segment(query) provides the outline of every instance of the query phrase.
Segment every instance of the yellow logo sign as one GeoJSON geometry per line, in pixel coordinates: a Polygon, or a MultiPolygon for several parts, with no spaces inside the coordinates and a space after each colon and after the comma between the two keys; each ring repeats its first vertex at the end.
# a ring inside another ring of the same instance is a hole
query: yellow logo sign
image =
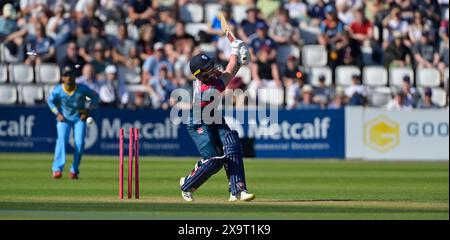
{"type": "Polygon", "coordinates": [[[400,136],[399,124],[383,115],[378,116],[365,124],[364,139],[366,145],[375,150],[381,152],[385,152],[395,147],[399,144],[400,136]]]}

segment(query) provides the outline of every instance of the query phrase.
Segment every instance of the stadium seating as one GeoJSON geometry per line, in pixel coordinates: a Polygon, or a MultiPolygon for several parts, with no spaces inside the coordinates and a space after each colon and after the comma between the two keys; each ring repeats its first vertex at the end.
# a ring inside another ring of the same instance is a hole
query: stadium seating
{"type": "Polygon", "coordinates": [[[33,67],[29,65],[23,64],[10,64],[9,67],[9,78],[11,82],[21,84],[30,83],[34,82],[34,74],[33,67]]]}
{"type": "Polygon", "coordinates": [[[310,71],[311,83],[314,86],[319,86],[319,80],[318,80],[321,75],[324,75],[326,80],[325,81],[326,86],[331,86],[332,84],[332,72],[330,68],[328,67],[312,67],[310,71]]]}
{"type": "Polygon", "coordinates": [[[19,99],[19,103],[21,103],[27,105],[33,105],[37,103],[38,102],[43,102],[44,100],[44,90],[42,86],[41,85],[29,84],[25,84],[23,85],[18,85],[19,99]]]}
{"type": "Polygon", "coordinates": [[[201,30],[206,31],[208,29],[208,25],[205,23],[187,23],[185,29],[187,33],[193,36],[198,36],[198,34],[201,30]]]}
{"type": "Polygon", "coordinates": [[[15,86],[10,84],[6,84],[8,85],[0,85],[0,104],[5,105],[11,105],[16,104],[17,100],[17,90],[15,86]]]}
{"type": "Polygon", "coordinates": [[[387,71],[384,67],[380,66],[367,66],[363,68],[363,83],[369,87],[373,87],[386,86],[388,82],[388,76],[387,71]]]}
{"type": "Polygon", "coordinates": [[[301,26],[300,29],[300,34],[303,41],[303,44],[308,45],[310,45],[317,44],[317,40],[318,36],[320,33],[320,28],[316,27],[306,26],[301,26]]]}
{"type": "Polygon", "coordinates": [[[431,68],[417,68],[416,70],[417,84],[418,86],[423,87],[438,87],[440,84],[440,73],[437,69],[431,68]]]}
{"type": "Polygon", "coordinates": [[[273,88],[264,88],[258,90],[258,97],[259,101],[268,105],[273,106],[282,106],[282,105],[284,101],[284,93],[283,89],[273,88]]]}
{"type": "Polygon", "coordinates": [[[246,14],[247,8],[247,6],[243,5],[235,5],[232,10],[233,18],[237,23],[241,23],[242,21],[243,20],[247,18],[247,12],[246,14]]]}
{"type": "Polygon", "coordinates": [[[295,56],[298,60],[300,56],[300,50],[297,46],[293,45],[287,45],[285,46],[279,46],[277,50],[277,54],[276,59],[277,62],[282,64],[286,62],[289,56],[295,56]]]}
{"type": "Polygon", "coordinates": [[[241,77],[243,81],[245,84],[249,84],[251,81],[251,71],[249,67],[245,66],[241,66],[240,70],[237,72],[236,77],[241,77]]]}
{"type": "Polygon", "coordinates": [[[36,69],[36,81],[42,83],[51,83],[55,84],[60,82],[60,69],[58,65],[56,64],[45,63],[40,65],[36,66],[35,71],[36,69]]]}
{"type": "Polygon", "coordinates": [[[327,63],[327,51],[325,47],[320,45],[304,45],[302,49],[302,65],[306,67],[319,66],[325,66],[327,63]]]}
{"type": "Polygon", "coordinates": [[[337,66],[335,70],[335,82],[337,86],[347,86],[351,84],[352,76],[356,74],[359,75],[361,75],[361,70],[356,66],[337,66]]]}
{"type": "Polygon", "coordinates": [[[46,101],[50,95],[54,88],[57,84],[46,84],[46,86],[45,84],[43,88],[44,90],[44,98],[45,98],[44,100],[46,101]]]}
{"type": "Polygon", "coordinates": [[[8,76],[7,65],[3,64],[0,64],[0,84],[2,83],[6,83],[8,80],[8,76]]]}
{"type": "Polygon", "coordinates": [[[389,85],[392,87],[401,87],[402,83],[403,83],[403,79],[406,75],[410,77],[411,84],[414,85],[414,71],[410,68],[393,68],[389,70],[389,85]]]}
{"type": "Polygon", "coordinates": [[[383,107],[387,105],[391,98],[391,89],[387,87],[377,87],[369,90],[368,98],[369,106],[378,107],[383,107]]]}
{"type": "Polygon", "coordinates": [[[179,11],[180,19],[185,22],[193,22],[198,23],[203,21],[203,6],[200,4],[192,3],[188,3],[190,4],[186,4],[180,7],[179,11]]]}
{"type": "MultiPolygon", "coordinates": [[[[447,101],[446,91],[444,89],[440,88],[431,88],[432,90],[432,102],[437,105],[441,107],[445,106],[447,101]]],[[[419,94],[422,96],[424,95],[425,87],[419,87],[418,90],[419,94]]]]}

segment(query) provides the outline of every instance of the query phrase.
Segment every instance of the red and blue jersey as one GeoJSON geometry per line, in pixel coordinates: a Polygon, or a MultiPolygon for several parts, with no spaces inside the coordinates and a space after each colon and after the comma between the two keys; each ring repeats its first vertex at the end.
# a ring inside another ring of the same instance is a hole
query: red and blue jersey
{"type": "Polygon", "coordinates": [[[207,82],[206,83],[199,80],[194,81],[193,98],[193,102],[194,106],[199,106],[203,108],[204,107],[211,103],[214,99],[211,97],[213,96],[217,97],[219,93],[222,93],[225,89],[226,87],[222,79],[218,78],[215,78],[214,80],[207,82]]]}

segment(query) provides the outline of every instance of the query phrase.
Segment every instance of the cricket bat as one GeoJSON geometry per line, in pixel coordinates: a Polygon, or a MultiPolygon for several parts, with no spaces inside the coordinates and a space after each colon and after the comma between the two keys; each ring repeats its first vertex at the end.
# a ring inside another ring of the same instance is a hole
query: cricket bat
{"type": "MultiPolygon", "coordinates": [[[[236,39],[236,38],[228,24],[227,21],[224,16],[222,12],[220,12],[218,16],[221,24],[221,28],[225,35],[229,41],[231,43],[235,41],[236,39]]],[[[246,60],[246,57],[244,57],[244,60],[246,60]]]]}

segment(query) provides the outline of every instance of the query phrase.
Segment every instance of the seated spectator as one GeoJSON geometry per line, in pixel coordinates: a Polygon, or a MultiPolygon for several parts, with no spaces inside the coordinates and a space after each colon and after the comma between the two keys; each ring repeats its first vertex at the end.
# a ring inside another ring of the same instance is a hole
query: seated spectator
{"type": "Polygon", "coordinates": [[[72,29],[74,24],[71,18],[65,15],[65,9],[63,4],[60,3],[55,6],[54,16],[50,18],[46,26],[46,31],[47,35],[53,39],[55,48],[57,48],[61,45],[67,43],[70,39],[72,35],[72,29]]]}
{"type": "MultiPolygon", "coordinates": [[[[223,35],[223,32],[221,28],[220,20],[218,16],[215,16],[212,21],[207,31],[208,34],[212,36],[211,40],[216,43],[219,39],[219,37],[223,35]]],[[[230,26],[232,25],[235,26],[238,25],[232,17],[232,6],[231,4],[227,2],[222,6],[221,11],[222,12],[224,17],[227,21],[230,26]]]]}
{"type": "Polygon", "coordinates": [[[150,23],[149,20],[150,19],[154,16],[158,5],[158,1],[150,0],[131,0],[129,1],[128,10],[128,17],[138,28],[144,24],[150,23]]]}
{"type": "Polygon", "coordinates": [[[385,66],[390,68],[397,67],[411,67],[412,65],[412,58],[410,50],[404,43],[402,34],[400,32],[396,32],[394,33],[395,39],[393,42],[388,45],[385,51],[385,66]]]}
{"type": "Polygon", "coordinates": [[[264,22],[264,20],[263,20],[259,17],[260,11],[257,7],[253,6],[247,9],[247,18],[243,20],[242,21],[239,28],[238,29],[238,34],[241,39],[248,44],[250,43],[250,36],[256,33],[256,25],[260,22],[264,22]]]}
{"type": "Polygon", "coordinates": [[[306,74],[302,73],[302,72],[297,65],[297,63],[289,63],[293,61],[291,57],[291,60],[288,59],[288,62],[287,67],[284,73],[284,81],[286,89],[285,91],[286,93],[286,104],[287,109],[293,109],[298,101],[300,101],[301,97],[301,90],[303,86],[307,83],[305,80],[307,78],[306,74]],[[292,65],[292,67],[289,66],[292,65]]]}
{"type": "Polygon", "coordinates": [[[62,70],[65,66],[69,66],[73,67],[78,65],[80,67],[76,68],[80,70],[78,70],[76,75],[77,77],[81,75],[81,70],[83,67],[85,63],[83,59],[79,56],[78,52],[78,48],[76,44],[77,43],[73,41],[68,43],[66,51],[66,55],[58,64],[62,70]]]}
{"type": "Polygon", "coordinates": [[[314,87],[315,98],[316,102],[320,104],[323,108],[329,102],[332,95],[332,91],[331,87],[326,86],[326,79],[325,75],[320,75],[318,79],[319,81],[319,85],[316,87],[314,87]]]}
{"type": "Polygon", "coordinates": [[[352,78],[352,84],[345,89],[345,94],[348,99],[348,105],[357,106],[361,106],[365,105],[366,101],[367,93],[366,87],[361,83],[361,76],[359,75],[353,75],[352,78]]]}
{"type": "Polygon", "coordinates": [[[387,109],[392,111],[401,110],[408,110],[413,108],[410,106],[405,105],[404,101],[404,97],[405,97],[402,91],[397,91],[394,95],[392,100],[388,103],[386,107],[387,109]]]}
{"type": "Polygon", "coordinates": [[[435,0],[422,0],[418,1],[415,1],[416,5],[415,8],[416,10],[421,12],[424,17],[428,19],[432,22],[432,26],[438,26],[441,18],[441,6],[439,5],[439,1],[435,0]]]}
{"type": "Polygon", "coordinates": [[[145,60],[145,61],[142,67],[143,77],[143,84],[146,85],[148,84],[148,81],[154,77],[159,75],[159,70],[161,65],[166,65],[168,69],[169,75],[170,76],[174,75],[173,74],[173,68],[172,63],[168,60],[164,50],[164,44],[160,42],[159,42],[154,45],[154,55],[145,60]]]}
{"type": "Polygon", "coordinates": [[[94,20],[90,29],[90,34],[83,40],[79,50],[79,54],[86,62],[90,62],[94,60],[93,57],[96,49],[94,47],[99,44],[104,52],[105,58],[111,58],[111,46],[110,42],[104,35],[104,24],[100,21],[94,20]]]}
{"type": "Polygon", "coordinates": [[[324,0],[317,0],[313,6],[308,10],[308,15],[310,16],[311,20],[310,24],[314,27],[320,26],[322,22],[325,18],[325,9],[326,5],[324,0]]]}
{"type": "Polygon", "coordinates": [[[86,63],[82,69],[82,75],[77,78],[76,79],[76,83],[80,84],[84,84],[88,86],[91,89],[98,93],[99,93],[100,89],[100,84],[98,80],[97,79],[94,69],[92,65],[88,63],[87,65],[86,63]]]}
{"type": "Polygon", "coordinates": [[[383,27],[389,34],[385,40],[384,38],[383,47],[385,49],[387,45],[394,40],[395,36],[394,37],[394,33],[398,32],[402,34],[403,35],[407,33],[408,27],[408,22],[402,19],[400,10],[398,7],[394,7],[391,11],[388,16],[384,18],[383,23],[383,27]]]}
{"type": "Polygon", "coordinates": [[[149,103],[147,95],[145,92],[138,91],[133,93],[134,97],[133,102],[129,107],[132,109],[144,109],[149,107],[149,103]]]}
{"type": "Polygon", "coordinates": [[[346,103],[345,93],[343,88],[339,86],[335,88],[337,89],[336,90],[334,96],[331,102],[328,106],[328,109],[340,109],[344,107],[345,107],[346,103]]]}
{"type": "Polygon", "coordinates": [[[336,7],[338,19],[346,25],[350,25],[355,19],[354,12],[351,8],[351,7],[353,3],[351,3],[347,1],[341,1],[336,3],[336,7]]]}
{"type": "Polygon", "coordinates": [[[175,26],[175,32],[170,38],[170,43],[173,45],[176,52],[180,53],[182,52],[184,47],[188,47],[188,48],[192,49],[197,45],[194,37],[185,31],[185,24],[182,22],[177,22],[175,26]]]}
{"type": "Polygon", "coordinates": [[[438,106],[432,102],[432,89],[430,88],[425,88],[424,94],[422,99],[421,99],[417,105],[417,108],[422,109],[437,109],[440,107],[438,106]]]}
{"type": "Polygon", "coordinates": [[[101,22],[101,20],[95,16],[96,8],[95,9],[95,4],[92,3],[87,5],[85,10],[83,11],[87,12],[85,14],[81,13],[81,17],[77,19],[76,34],[77,40],[78,45],[81,45],[85,38],[90,34],[92,26],[93,25],[95,21],[100,22],[101,22]]]}
{"type": "Polygon", "coordinates": [[[269,59],[269,49],[263,47],[258,53],[257,58],[255,63],[251,65],[251,71],[253,80],[248,87],[249,90],[256,90],[262,88],[279,88],[283,87],[277,65],[274,61],[269,59]]]}
{"type": "Polygon", "coordinates": [[[170,96],[175,87],[169,79],[168,70],[167,66],[161,64],[159,71],[159,75],[155,76],[150,80],[149,85],[147,85],[148,92],[151,98],[152,106],[156,108],[168,109],[170,96]]]}
{"type": "Polygon", "coordinates": [[[156,43],[155,38],[155,34],[153,26],[149,24],[144,24],[146,25],[142,25],[139,29],[139,37],[137,45],[137,49],[140,54],[139,53],[139,58],[143,61],[144,61],[150,57],[153,53],[153,47],[156,43]]]}
{"type": "Polygon", "coordinates": [[[128,102],[128,93],[125,88],[124,82],[123,78],[122,80],[118,80],[117,69],[114,65],[108,65],[105,70],[105,80],[102,81],[99,90],[99,94],[101,105],[106,106],[112,106],[112,107],[120,105],[125,106],[128,102]]]}
{"type": "Polygon", "coordinates": [[[372,31],[373,26],[371,22],[365,17],[364,10],[362,9],[358,9],[354,11],[355,13],[355,18],[353,22],[351,22],[349,29],[350,34],[352,38],[352,39],[356,40],[360,47],[361,46],[362,46],[364,42],[369,41],[369,43],[372,39],[373,35],[373,29],[372,31]]]}
{"type": "Polygon", "coordinates": [[[437,67],[439,62],[440,58],[438,51],[438,50],[435,45],[431,40],[430,42],[430,33],[428,32],[424,32],[419,42],[414,45],[412,50],[414,54],[414,58],[416,62],[416,66],[420,68],[430,68],[437,67]]]}
{"type": "Polygon", "coordinates": [[[112,50],[112,54],[114,61],[122,65],[130,67],[129,54],[131,50],[131,49],[135,47],[135,43],[134,40],[130,39],[128,36],[127,24],[125,23],[121,23],[118,27],[117,36],[114,40],[113,44],[114,48],[112,50]]]}
{"type": "Polygon", "coordinates": [[[266,23],[260,22],[255,26],[257,30],[255,34],[250,37],[250,43],[249,48],[251,55],[252,59],[256,60],[257,59],[257,55],[260,50],[260,49],[265,48],[269,50],[269,60],[276,60],[277,48],[276,42],[273,39],[269,37],[267,33],[268,27],[266,23]]]}
{"type": "Polygon", "coordinates": [[[338,58],[335,47],[337,42],[341,41],[342,33],[344,30],[344,25],[337,17],[336,11],[333,6],[329,5],[325,9],[325,16],[326,16],[325,20],[321,23],[320,28],[321,33],[319,34],[318,39],[319,44],[325,46],[329,52],[329,57],[332,62],[338,58]]]}
{"type": "Polygon", "coordinates": [[[296,109],[308,109],[315,110],[320,109],[320,105],[316,103],[313,101],[314,97],[314,95],[313,88],[309,85],[307,84],[303,86],[301,90],[301,101],[297,103],[296,109]]]}
{"type": "Polygon", "coordinates": [[[272,22],[269,29],[269,35],[276,43],[280,45],[289,44],[300,44],[300,34],[299,30],[290,23],[289,14],[284,7],[279,7],[281,8],[277,11],[277,15],[272,22]]]}
{"type": "Polygon", "coordinates": [[[45,33],[45,28],[42,24],[38,23],[34,27],[35,31],[35,35],[29,35],[27,38],[27,51],[36,53],[36,55],[29,55],[27,59],[25,60],[25,64],[36,64],[38,65],[44,62],[50,62],[55,60],[55,50],[52,39],[48,38],[45,33]]]}
{"type": "Polygon", "coordinates": [[[407,106],[414,107],[412,108],[416,107],[418,99],[419,99],[419,95],[416,89],[413,87],[411,85],[410,77],[407,75],[405,75],[403,79],[402,88],[401,90],[404,96],[404,104],[407,106]]]}
{"type": "Polygon", "coordinates": [[[304,22],[308,20],[308,6],[301,0],[289,0],[284,6],[284,8],[288,10],[289,16],[290,18],[295,20],[296,22],[300,23],[304,22]]]}
{"type": "Polygon", "coordinates": [[[338,65],[363,65],[363,63],[360,59],[361,55],[360,45],[356,44],[354,40],[351,39],[351,34],[347,31],[343,31],[340,39],[336,43],[334,51],[330,55],[329,61],[328,65],[333,68],[338,65]]]}
{"type": "Polygon", "coordinates": [[[413,22],[409,25],[407,30],[408,32],[409,47],[419,42],[422,36],[422,32],[430,31],[430,26],[425,24],[425,19],[423,18],[421,13],[417,11],[418,12],[414,12],[414,15],[413,22]]]}
{"type": "MultiPolygon", "coordinates": [[[[112,64],[112,59],[106,55],[106,51],[99,41],[94,45],[94,49],[93,60],[90,62],[94,68],[95,73],[99,76],[101,76],[104,72],[107,65],[112,64]]],[[[104,76],[100,77],[97,78],[103,78],[104,76]]]]}
{"type": "Polygon", "coordinates": [[[175,33],[175,27],[176,21],[173,15],[173,11],[175,11],[168,7],[160,7],[158,11],[159,18],[157,23],[155,26],[156,37],[156,41],[166,43],[170,41],[170,37],[175,33]]]}
{"type": "Polygon", "coordinates": [[[24,44],[24,38],[27,33],[27,28],[19,28],[16,20],[17,16],[15,9],[11,3],[6,3],[3,7],[2,11],[2,15],[0,17],[0,40],[8,50],[11,55],[17,57],[19,61],[23,61],[25,57],[23,53],[25,52],[24,44]]]}

